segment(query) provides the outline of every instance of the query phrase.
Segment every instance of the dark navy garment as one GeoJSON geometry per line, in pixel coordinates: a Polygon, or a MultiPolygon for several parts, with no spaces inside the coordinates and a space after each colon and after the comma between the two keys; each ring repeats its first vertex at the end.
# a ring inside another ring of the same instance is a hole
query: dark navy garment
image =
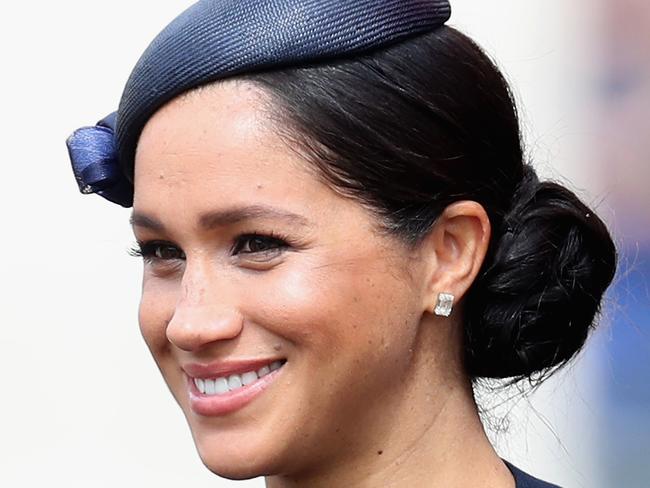
{"type": "Polygon", "coordinates": [[[516,488],[561,488],[557,485],[551,484],[533,477],[514,466],[508,462],[504,460],[505,464],[509,468],[515,479],[516,483],[516,488]]]}

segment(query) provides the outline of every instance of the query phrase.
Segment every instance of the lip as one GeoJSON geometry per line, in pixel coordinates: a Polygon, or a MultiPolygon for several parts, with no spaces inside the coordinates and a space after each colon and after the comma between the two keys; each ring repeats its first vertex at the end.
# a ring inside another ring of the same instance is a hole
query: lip
{"type": "Polygon", "coordinates": [[[250,360],[240,360],[218,361],[206,364],[198,363],[188,363],[181,366],[184,372],[192,378],[214,378],[236,374],[242,374],[249,371],[255,371],[276,361],[285,361],[285,358],[274,358],[269,358],[250,360]]]}
{"type": "Polygon", "coordinates": [[[191,410],[198,415],[211,417],[227,415],[243,408],[263,393],[271,385],[286,366],[286,360],[272,358],[263,360],[218,362],[207,364],[201,364],[195,363],[187,364],[182,367],[185,373],[186,382],[191,410]],[[230,392],[219,395],[207,395],[200,392],[194,382],[194,378],[214,378],[256,370],[279,360],[283,361],[283,366],[250,384],[230,392]]]}

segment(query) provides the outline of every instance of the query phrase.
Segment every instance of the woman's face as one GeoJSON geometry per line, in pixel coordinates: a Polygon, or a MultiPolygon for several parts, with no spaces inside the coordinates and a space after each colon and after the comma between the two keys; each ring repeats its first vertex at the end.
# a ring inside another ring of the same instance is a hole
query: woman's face
{"type": "Polygon", "coordinates": [[[263,94],[250,84],[228,81],[172,101],[152,117],[142,133],[136,157],[133,226],[145,258],[143,286],[139,318],[144,337],[174,397],[183,410],[204,463],[216,473],[233,478],[296,472],[319,463],[345,461],[353,452],[367,448],[368,437],[379,433],[404,394],[421,317],[424,286],[418,260],[399,242],[376,233],[376,220],[358,203],[340,196],[319,180],[313,172],[273,131],[263,112],[263,94]]]}

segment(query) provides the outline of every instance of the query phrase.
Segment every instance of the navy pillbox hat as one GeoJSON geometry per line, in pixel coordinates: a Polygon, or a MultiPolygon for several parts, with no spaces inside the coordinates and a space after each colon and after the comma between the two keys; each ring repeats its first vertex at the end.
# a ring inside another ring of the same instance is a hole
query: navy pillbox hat
{"type": "Polygon", "coordinates": [[[219,79],[266,69],[305,64],[363,53],[430,31],[444,24],[450,17],[451,9],[448,0],[202,0],[193,5],[168,25],[153,41],[137,63],[124,89],[118,112],[99,122],[96,126],[79,129],[67,141],[75,176],[82,193],[98,193],[109,200],[126,207],[132,206],[133,192],[131,181],[134,156],[141,131],[149,118],[166,103],[184,92],[219,79]]]}

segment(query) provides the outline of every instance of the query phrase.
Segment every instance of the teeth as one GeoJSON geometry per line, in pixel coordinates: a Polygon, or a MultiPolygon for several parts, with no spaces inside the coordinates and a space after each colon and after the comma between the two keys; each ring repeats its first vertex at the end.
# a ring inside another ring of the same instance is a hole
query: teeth
{"type": "Polygon", "coordinates": [[[242,387],[250,384],[267,375],[271,372],[279,369],[283,365],[283,361],[275,361],[268,366],[264,366],[257,371],[252,371],[241,374],[234,374],[227,377],[221,377],[214,379],[210,379],[194,378],[194,383],[196,387],[202,394],[209,395],[219,395],[236,390],[242,387]]]}
{"type": "Polygon", "coordinates": [[[256,372],[247,372],[242,375],[241,379],[244,386],[252,383],[258,379],[258,376],[256,372]]]}
{"type": "Polygon", "coordinates": [[[228,378],[228,386],[231,391],[242,387],[242,379],[240,375],[234,374],[228,378]]]}
{"type": "Polygon", "coordinates": [[[260,378],[269,374],[270,372],[270,368],[267,366],[263,366],[265,367],[260,368],[257,372],[258,377],[260,378]]]}
{"type": "MultiPolygon", "coordinates": [[[[228,381],[224,378],[218,378],[215,382],[215,389],[214,394],[223,394],[228,392],[229,390],[229,385],[228,381]]],[[[206,394],[210,394],[208,393],[206,392],[206,394]]]]}
{"type": "Polygon", "coordinates": [[[213,395],[216,393],[215,388],[215,381],[210,379],[206,379],[204,380],[205,386],[205,393],[208,395],[213,395]]]}

